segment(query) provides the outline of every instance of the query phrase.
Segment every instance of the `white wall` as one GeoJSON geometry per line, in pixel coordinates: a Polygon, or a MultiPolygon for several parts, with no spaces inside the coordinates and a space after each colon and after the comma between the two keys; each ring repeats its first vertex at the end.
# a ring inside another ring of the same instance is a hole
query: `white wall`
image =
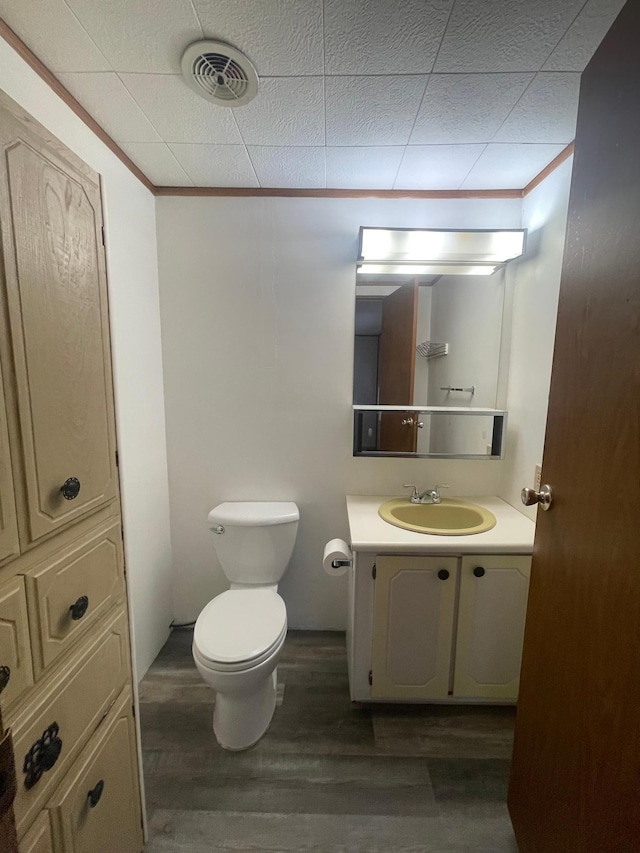
{"type": "Polygon", "coordinates": [[[559,290],[567,217],[570,182],[573,158],[569,158],[523,200],[522,226],[528,229],[526,258],[507,267],[507,279],[512,307],[511,347],[507,407],[509,413],[506,452],[499,495],[533,519],[536,514],[536,507],[526,508],[520,502],[520,491],[525,486],[534,486],[534,466],[542,462],[559,290]]]}
{"type": "Polygon", "coordinates": [[[442,200],[157,198],[158,235],[172,531],[174,555],[176,619],[195,618],[203,604],[227,585],[214,556],[214,539],[205,522],[208,511],[221,500],[290,499],[300,504],[301,520],[298,541],[290,569],[281,586],[292,627],[342,628],[345,624],[346,580],[329,578],[321,571],[321,553],[327,538],[348,535],[344,494],[398,494],[403,482],[414,481],[423,486],[449,481],[452,494],[496,494],[502,463],[436,460],[356,459],[352,457],[352,390],[355,263],[359,225],[477,228],[520,227],[521,200],[442,200]]]}
{"type": "Polygon", "coordinates": [[[172,616],[171,585],[171,555],[159,309],[158,300],[155,198],[4,41],[0,39],[0,88],[101,175],[103,182],[111,325],[126,560],[132,612],[137,675],[141,678],[165,641],[172,616]]]}

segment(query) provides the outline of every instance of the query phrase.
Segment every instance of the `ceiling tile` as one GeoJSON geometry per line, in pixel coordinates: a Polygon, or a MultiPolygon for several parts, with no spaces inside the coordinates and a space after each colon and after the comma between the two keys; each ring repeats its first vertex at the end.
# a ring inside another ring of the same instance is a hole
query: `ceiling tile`
{"type": "Polygon", "coordinates": [[[574,22],[570,27],[543,67],[544,71],[570,71],[579,72],[583,71],[595,51],[624,5],[625,0],[588,0],[584,7],[574,22]]]}
{"type": "Polygon", "coordinates": [[[267,146],[249,146],[248,151],[261,187],[284,187],[321,188],[325,186],[325,147],[289,147],[267,146]]]}
{"type": "Polygon", "coordinates": [[[244,145],[173,144],[168,146],[189,176],[197,186],[244,187],[258,187],[258,182],[244,145]]]}
{"type": "Polygon", "coordinates": [[[166,144],[162,143],[121,143],[121,148],[156,186],[193,186],[193,182],[182,168],[166,144]]]}
{"type": "Polygon", "coordinates": [[[434,67],[435,72],[477,72],[538,71],[555,47],[583,5],[583,0],[481,0],[457,0],[434,67]]]}
{"type": "Polygon", "coordinates": [[[553,143],[570,142],[575,136],[580,80],[579,73],[545,72],[537,75],[532,83],[495,136],[493,142],[553,143]]]}
{"type": "Polygon", "coordinates": [[[485,146],[481,144],[467,144],[465,145],[431,145],[407,147],[394,185],[395,189],[458,189],[482,153],[485,146]]]}
{"type": "Polygon", "coordinates": [[[385,0],[325,0],[325,72],[330,75],[353,74],[392,74],[427,73],[431,71],[449,16],[454,0],[397,0],[391,3],[385,0]]]}
{"type": "Polygon", "coordinates": [[[234,120],[232,109],[217,106],[208,102],[191,90],[181,76],[156,74],[121,74],[121,78],[127,88],[157,130],[164,141],[169,142],[233,144],[242,142],[234,120]]]}
{"type": "Polygon", "coordinates": [[[109,62],[83,27],[64,0],[39,0],[39,2],[16,2],[16,0],[0,0],[0,16],[16,33],[51,71],[101,71],[110,70],[109,62]]]}
{"type": "Polygon", "coordinates": [[[260,76],[290,76],[323,74],[322,17],[322,0],[267,0],[194,0],[195,7],[207,37],[220,39],[229,42],[247,54],[255,65],[260,76]]]}
{"type": "Polygon", "coordinates": [[[375,189],[391,189],[404,151],[404,146],[379,147],[330,147],[326,148],[327,172],[327,187],[334,188],[375,189]]]}
{"type": "Polygon", "coordinates": [[[462,189],[511,189],[524,187],[563,150],[564,145],[538,144],[489,144],[462,185],[462,189]]]}
{"type": "Polygon", "coordinates": [[[276,145],[311,146],[324,144],[324,110],[322,77],[296,77],[292,78],[262,78],[257,96],[253,101],[235,110],[234,115],[245,143],[253,145],[276,145]]]}
{"type": "Polygon", "coordinates": [[[411,144],[489,142],[533,78],[532,74],[505,73],[501,74],[464,74],[432,75],[429,80],[424,98],[410,140],[411,144]]]}
{"type": "Polygon", "coordinates": [[[180,60],[185,47],[191,42],[202,38],[202,31],[190,0],[109,0],[103,3],[92,0],[67,0],[68,4],[100,48],[116,71],[131,72],[178,73],[180,69],[180,60]]]}
{"type": "Polygon", "coordinates": [[[117,142],[160,142],[161,138],[115,72],[87,72],[85,73],[63,73],[57,75],[63,84],[110,136],[117,142]]]}
{"type": "Polygon", "coordinates": [[[407,143],[418,111],[428,78],[424,75],[410,76],[371,76],[327,77],[325,81],[327,144],[339,146],[362,145],[370,146],[391,145],[403,145],[407,143]]]}

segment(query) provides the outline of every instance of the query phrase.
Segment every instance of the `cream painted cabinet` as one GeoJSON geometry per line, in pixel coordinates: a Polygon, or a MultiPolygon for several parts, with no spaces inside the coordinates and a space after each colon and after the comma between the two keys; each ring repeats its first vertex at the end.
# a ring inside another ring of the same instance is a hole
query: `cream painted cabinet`
{"type": "Polygon", "coordinates": [[[131,660],[117,466],[100,177],[0,91],[0,473],[0,701],[5,724],[12,728],[17,785],[11,816],[22,853],[139,853],[143,848],[137,747],[133,729],[131,660]],[[88,790],[94,791],[95,803],[88,803],[88,790]]]}
{"type": "Polygon", "coordinates": [[[381,556],[376,560],[371,696],[375,698],[426,699],[447,697],[449,687],[457,575],[457,559],[419,556],[381,556]]]}
{"type": "Polygon", "coordinates": [[[131,710],[131,694],[127,691],[111,711],[101,731],[69,773],[48,806],[53,826],[55,853],[140,853],[143,845],[137,770],[135,762],[135,733],[131,710]]]}
{"type": "Polygon", "coordinates": [[[66,526],[117,496],[113,404],[99,183],[58,156],[52,145],[45,145],[5,111],[0,122],[0,142],[3,146],[3,165],[0,169],[0,216],[6,296],[17,397],[16,401],[26,494],[24,537],[29,544],[66,526]]]}
{"type": "Polygon", "coordinates": [[[454,696],[464,698],[517,699],[531,564],[531,556],[483,556],[462,556],[454,685],[454,696]]]}
{"type": "Polygon", "coordinates": [[[7,413],[3,383],[2,371],[0,368],[0,563],[19,554],[19,545],[12,469],[8,434],[7,413]]]}

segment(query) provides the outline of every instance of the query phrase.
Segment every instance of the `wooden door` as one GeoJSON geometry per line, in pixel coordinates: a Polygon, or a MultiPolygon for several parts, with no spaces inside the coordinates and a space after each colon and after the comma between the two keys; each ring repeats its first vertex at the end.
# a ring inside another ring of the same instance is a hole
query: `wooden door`
{"type": "MultiPolygon", "coordinates": [[[[379,343],[379,386],[378,401],[380,405],[413,405],[414,395],[418,299],[418,285],[415,281],[410,284],[404,284],[383,300],[382,327],[379,343]]],[[[417,416],[400,413],[383,413],[380,420],[379,450],[394,452],[415,452],[417,448],[417,416]]]]}
{"type": "Polygon", "coordinates": [[[539,511],[530,589],[509,801],[510,810],[521,853],[625,853],[640,850],[640,439],[640,159],[637,148],[640,137],[640,3],[627,3],[583,75],[559,307],[542,480],[553,487],[554,503],[548,512],[539,511]]]}
{"type": "Polygon", "coordinates": [[[457,574],[457,557],[383,556],[376,559],[371,696],[377,698],[401,698],[410,699],[447,698],[449,689],[457,574]]]}
{"type": "Polygon", "coordinates": [[[115,445],[100,190],[94,176],[74,168],[3,107],[0,111],[0,141],[3,151],[0,168],[0,220],[6,279],[4,283],[17,388],[17,404],[26,483],[25,540],[31,542],[57,530],[116,497],[115,445]],[[81,483],[76,498],[74,477],[81,483]],[[61,490],[66,482],[66,498],[61,490]]]}
{"type": "Polygon", "coordinates": [[[518,691],[531,561],[529,556],[502,556],[483,555],[479,556],[464,556],[461,561],[461,575],[455,662],[454,697],[465,698],[517,699],[518,691]]]}
{"type": "Polygon", "coordinates": [[[19,554],[19,544],[15,502],[13,477],[8,434],[7,411],[4,392],[2,371],[0,368],[0,563],[19,554]]]}

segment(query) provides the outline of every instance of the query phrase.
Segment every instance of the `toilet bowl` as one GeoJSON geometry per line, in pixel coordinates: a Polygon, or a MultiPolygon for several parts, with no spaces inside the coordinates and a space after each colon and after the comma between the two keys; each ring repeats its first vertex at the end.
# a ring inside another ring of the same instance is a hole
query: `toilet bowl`
{"type": "Polygon", "coordinates": [[[196,666],[202,677],[216,692],[213,720],[214,734],[222,748],[241,751],[255,744],[268,730],[276,705],[277,663],[286,638],[287,626],[286,606],[277,591],[277,583],[286,570],[295,543],[299,514],[296,504],[288,502],[225,502],[209,513],[209,524],[217,535],[216,550],[223,570],[231,583],[231,589],[218,595],[205,606],[196,622],[193,641],[193,655],[196,666]]]}

